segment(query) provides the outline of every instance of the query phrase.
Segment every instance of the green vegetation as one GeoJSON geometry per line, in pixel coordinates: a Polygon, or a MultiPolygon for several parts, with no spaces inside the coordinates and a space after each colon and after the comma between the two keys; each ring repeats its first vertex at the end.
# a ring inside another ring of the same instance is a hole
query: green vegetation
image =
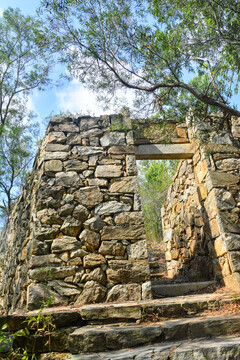
{"type": "Polygon", "coordinates": [[[240,116],[240,112],[230,102],[231,95],[238,91],[240,76],[239,47],[240,43],[240,4],[238,0],[189,0],[185,1],[179,0],[100,0],[93,1],[85,0],[42,0],[41,12],[47,19],[47,26],[54,48],[62,53],[61,60],[67,63],[70,73],[99,94],[108,102],[120,87],[133,89],[137,96],[137,103],[141,109],[150,104],[154,107],[154,113],[165,117],[183,118],[190,107],[203,116],[209,112],[221,111],[228,115],[240,116]]]}
{"type": "Polygon", "coordinates": [[[26,322],[26,327],[18,332],[12,334],[8,332],[8,325],[4,324],[0,332],[0,354],[3,353],[8,356],[7,359],[10,360],[38,360],[35,354],[36,346],[36,342],[39,335],[47,335],[47,343],[49,352],[51,352],[51,333],[55,330],[56,326],[52,322],[51,315],[44,315],[42,311],[50,306],[53,300],[53,297],[50,297],[41,307],[37,312],[35,316],[30,316],[26,322]],[[9,350],[7,354],[5,353],[7,344],[11,344],[19,337],[29,337],[29,336],[33,337],[33,342],[30,356],[29,351],[30,349],[20,347],[15,349],[9,350]]]}
{"type": "Polygon", "coordinates": [[[162,231],[161,208],[166,198],[167,191],[172,181],[172,178],[176,170],[178,164],[178,160],[161,160],[157,161],[151,160],[142,160],[144,161],[139,161],[138,165],[140,174],[140,191],[143,204],[143,209],[145,224],[147,239],[150,242],[159,242],[162,238],[162,231]]]}
{"type": "Polygon", "coordinates": [[[0,216],[4,218],[8,217],[11,212],[12,207],[15,200],[19,194],[20,188],[23,185],[26,174],[30,167],[34,152],[36,122],[34,127],[33,115],[28,105],[28,95],[36,88],[43,89],[50,83],[49,74],[53,61],[48,50],[49,46],[48,41],[42,30],[40,21],[28,16],[23,16],[18,9],[8,8],[0,19],[0,31],[1,35],[0,42],[0,212],[0,216]]]}

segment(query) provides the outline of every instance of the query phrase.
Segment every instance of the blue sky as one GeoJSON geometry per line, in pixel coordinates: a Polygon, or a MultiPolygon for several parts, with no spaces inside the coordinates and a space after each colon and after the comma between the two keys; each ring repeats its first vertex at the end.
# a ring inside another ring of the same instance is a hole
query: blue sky
{"type": "MultiPolygon", "coordinates": [[[[43,120],[51,115],[58,114],[61,112],[65,112],[98,115],[108,113],[113,113],[114,110],[111,108],[107,111],[102,108],[93,93],[86,89],[77,81],[74,80],[70,82],[66,82],[60,87],[53,87],[44,92],[40,92],[36,90],[30,98],[29,103],[29,107],[37,113],[39,117],[39,120],[43,122],[43,120]]],[[[0,16],[7,7],[19,8],[24,15],[34,15],[35,11],[40,5],[40,0],[0,0],[0,16]]],[[[46,123],[41,127],[44,129],[46,123]]],[[[55,76],[57,79],[57,69],[55,76]]]]}
{"type": "MultiPolygon", "coordinates": [[[[39,115],[39,119],[43,120],[52,114],[57,114],[61,112],[65,112],[96,115],[111,113],[115,112],[112,106],[107,112],[100,104],[93,93],[83,87],[77,80],[72,80],[74,81],[64,83],[61,87],[55,88],[51,88],[44,92],[35,91],[31,97],[29,103],[29,107],[39,115]]],[[[0,0],[0,17],[3,10],[10,6],[14,8],[18,7],[25,14],[34,15],[35,11],[40,5],[40,0],[0,0]]],[[[128,98],[131,105],[133,94],[129,91],[125,92],[125,99],[128,98]]],[[[239,105],[239,95],[233,97],[232,102],[239,105]]],[[[128,102],[123,102],[126,107],[128,102]]]]}

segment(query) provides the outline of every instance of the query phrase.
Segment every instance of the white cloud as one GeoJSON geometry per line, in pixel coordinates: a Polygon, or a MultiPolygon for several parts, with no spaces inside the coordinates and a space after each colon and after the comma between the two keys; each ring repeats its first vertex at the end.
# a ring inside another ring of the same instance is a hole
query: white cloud
{"type": "MultiPolygon", "coordinates": [[[[72,80],[68,86],[61,90],[56,92],[56,95],[58,106],[59,111],[65,112],[78,113],[82,115],[86,115],[97,116],[104,114],[111,114],[115,112],[113,104],[106,110],[103,105],[97,100],[97,96],[91,91],[85,88],[76,80],[72,80]]],[[[121,106],[127,106],[131,104],[133,99],[133,95],[125,91],[119,91],[119,96],[124,98],[121,106]],[[128,100],[127,102],[126,97],[128,100]]]]}
{"type": "Polygon", "coordinates": [[[4,9],[0,8],[0,17],[4,16],[3,15],[3,10],[4,9]]]}

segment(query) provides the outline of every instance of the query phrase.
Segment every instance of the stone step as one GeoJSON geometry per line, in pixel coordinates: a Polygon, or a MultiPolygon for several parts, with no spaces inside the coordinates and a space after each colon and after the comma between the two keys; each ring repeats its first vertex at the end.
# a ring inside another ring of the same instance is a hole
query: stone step
{"type": "MultiPolygon", "coordinates": [[[[137,348],[114,351],[93,353],[89,354],[66,355],[61,357],[56,357],[56,359],[73,360],[148,360],[202,360],[206,359],[211,360],[240,360],[240,337],[229,336],[227,337],[219,337],[208,339],[195,340],[190,342],[189,341],[179,342],[167,342],[162,344],[143,346],[137,348]]],[[[42,355],[39,360],[46,360],[50,358],[42,355]]]]}
{"type": "Polygon", "coordinates": [[[153,280],[152,283],[152,290],[154,298],[171,297],[179,296],[184,295],[195,292],[199,290],[201,290],[217,283],[216,281],[193,282],[189,283],[173,283],[167,284],[157,283],[157,280],[153,280]]]}
{"type": "Polygon", "coordinates": [[[118,325],[96,326],[87,326],[77,329],[68,336],[68,343],[69,349],[72,354],[82,353],[101,352],[124,349],[125,348],[133,348],[144,345],[163,343],[167,341],[172,341],[191,340],[210,337],[227,336],[240,333],[240,314],[225,315],[209,317],[172,320],[163,321],[156,324],[116,326],[118,325]]]}
{"type": "Polygon", "coordinates": [[[173,298],[156,299],[147,301],[143,301],[123,303],[100,304],[86,305],[82,306],[77,310],[80,312],[82,321],[88,324],[94,324],[115,323],[124,321],[126,322],[135,321],[141,321],[149,319],[154,320],[161,318],[175,318],[199,315],[207,311],[218,310],[222,305],[237,301],[232,298],[232,293],[226,293],[224,294],[200,294],[184,296],[180,296],[173,298]]]}

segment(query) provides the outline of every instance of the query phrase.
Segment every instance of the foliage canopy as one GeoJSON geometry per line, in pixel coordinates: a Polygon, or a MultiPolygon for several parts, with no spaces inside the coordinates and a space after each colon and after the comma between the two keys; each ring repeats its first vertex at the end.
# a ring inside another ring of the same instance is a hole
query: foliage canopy
{"type": "Polygon", "coordinates": [[[240,116],[240,111],[234,107],[231,101],[231,95],[238,92],[240,69],[239,49],[240,41],[240,4],[238,0],[145,0],[93,0],[42,0],[42,9],[46,12],[55,46],[62,51],[62,60],[67,62],[71,73],[96,91],[107,90],[109,97],[119,88],[130,88],[136,91],[137,96],[140,106],[151,103],[158,112],[167,117],[175,117],[182,118],[191,107],[202,113],[221,111],[225,114],[240,116]]]}

